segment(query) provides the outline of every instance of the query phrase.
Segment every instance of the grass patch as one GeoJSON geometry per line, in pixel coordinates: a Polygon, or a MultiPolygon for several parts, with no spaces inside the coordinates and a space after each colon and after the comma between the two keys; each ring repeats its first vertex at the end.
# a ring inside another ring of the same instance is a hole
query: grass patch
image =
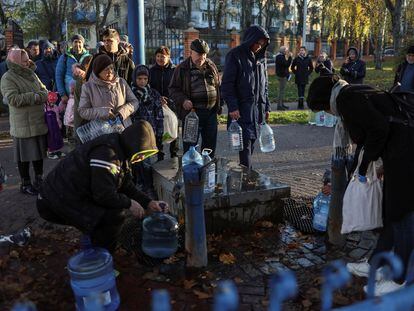
{"type": "Polygon", "coordinates": [[[11,137],[9,131],[0,131],[0,140],[11,139],[11,137]]]}
{"type": "MultiPolygon", "coordinates": [[[[390,60],[386,62],[385,61],[383,70],[375,70],[374,64],[372,61],[367,63],[367,72],[363,83],[370,85],[378,87],[384,89],[389,89],[393,84],[394,77],[395,73],[395,66],[394,61],[390,60]]],[[[297,88],[294,82],[294,77],[292,77],[291,81],[289,81],[286,87],[285,96],[285,102],[296,102],[298,97],[297,94],[297,88]]],[[[269,76],[269,98],[271,102],[277,102],[278,94],[278,81],[275,75],[271,75],[273,76],[269,76]]],[[[312,81],[319,75],[314,72],[310,75],[309,83],[306,89],[306,95],[309,86],[312,81]]],[[[339,71],[341,65],[337,65],[335,68],[339,71]]]]}
{"type": "MultiPolygon", "coordinates": [[[[268,124],[290,124],[294,123],[299,124],[305,124],[308,122],[310,110],[301,110],[299,111],[274,111],[270,112],[269,120],[268,124]]],[[[219,124],[226,124],[227,122],[227,115],[220,115],[219,117],[218,115],[218,120],[219,124]]]]}

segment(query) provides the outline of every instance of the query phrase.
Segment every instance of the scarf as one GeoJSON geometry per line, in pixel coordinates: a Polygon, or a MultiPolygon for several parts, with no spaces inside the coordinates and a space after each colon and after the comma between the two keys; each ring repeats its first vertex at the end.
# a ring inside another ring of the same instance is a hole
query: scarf
{"type": "Polygon", "coordinates": [[[140,101],[141,103],[145,103],[149,99],[150,87],[148,83],[145,87],[134,86],[133,90],[137,97],[140,101]]]}
{"type": "Polygon", "coordinates": [[[330,109],[333,114],[338,117],[337,122],[335,129],[333,143],[333,159],[342,159],[346,158],[352,154],[352,142],[350,138],[348,130],[344,126],[342,119],[338,112],[336,99],[341,89],[348,84],[345,80],[339,80],[333,87],[331,92],[330,103],[330,109]]]}

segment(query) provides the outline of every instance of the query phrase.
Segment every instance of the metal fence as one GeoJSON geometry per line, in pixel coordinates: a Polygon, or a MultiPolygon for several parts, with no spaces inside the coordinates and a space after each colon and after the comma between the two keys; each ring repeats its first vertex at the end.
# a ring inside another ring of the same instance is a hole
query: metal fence
{"type": "Polygon", "coordinates": [[[208,43],[210,50],[208,57],[215,63],[220,71],[224,66],[225,61],[225,57],[229,50],[230,50],[231,38],[230,34],[226,32],[227,33],[223,33],[217,32],[219,33],[200,33],[200,38],[208,43]]]}
{"type": "Polygon", "coordinates": [[[169,47],[171,54],[171,59],[174,64],[179,64],[184,58],[183,30],[179,29],[166,28],[158,31],[159,32],[147,33],[145,35],[146,57],[148,64],[153,64],[155,61],[155,54],[156,49],[162,45],[169,47]]]}

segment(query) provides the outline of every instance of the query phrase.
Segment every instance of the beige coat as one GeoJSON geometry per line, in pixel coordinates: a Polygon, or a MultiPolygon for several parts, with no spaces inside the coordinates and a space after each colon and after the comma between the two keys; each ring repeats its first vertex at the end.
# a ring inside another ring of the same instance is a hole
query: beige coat
{"type": "Polygon", "coordinates": [[[7,61],[8,70],[1,79],[1,92],[3,96],[7,101],[9,105],[10,135],[17,138],[27,138],[46,134],[48,130],[45,122],[44,111],[44,103],[46,103],[48,91],[34,72],[34,68],[24,68],[17,64],[7,61]],[[40,101],[35,103],[35,94],[40,95],[40,101]]]}
{"type": "Polygon", "coordinates": [[[117,77],[114,81],[108,82],[100,80],[93,72],[88,82],[83,85],[78,110],[82,119],[87,120],[93,120],[97,119],[108,120],[111,109],[114,114],[120,113],[124,121],[124,125],[127,126],[131,123],[129,117],[137,110],[139,103],[126,81],[122,78],[117,77]]]}

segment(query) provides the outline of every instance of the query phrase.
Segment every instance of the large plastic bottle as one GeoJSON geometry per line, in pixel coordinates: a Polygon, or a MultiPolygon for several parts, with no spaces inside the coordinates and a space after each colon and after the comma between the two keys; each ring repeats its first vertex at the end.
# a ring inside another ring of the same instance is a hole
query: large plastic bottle
{"type": "Polygon", "coordinates": [[[321,191],[315,198],[313,204],[314,213],[313,224],[314,229],[318,230],[319,231],[326,231],[329,211],[330,202],[331,196],[324,195],[321,191]]]}
{"type": "Polygon", "coordinates": [[[228,139],[230,150],[235,151],[242,151],[243,149],[242,129],[236,120],[232,120],[231,124],[229,125],[228,132],[228,139]]]}
{"type": "Polygon", "coordinates": [[[183,133],[183,142],[192,143],[196,143],[198,139],[199,131],[199,119],[194,109],[191,110],[191,111],[185,118],[183,133]]]}
{"type": "Polygon", "coordinates": [[[198,153],[194,146],[190,146],[189,150],[183,155],[182,160],[182,165],[183,167],[186,165],[194,162],[200,165],[201,166],[203,165],[203,161],[202,157],[199,152],[198,153]]]}
{"type": "Polygon", "coordinates": [[[267,123],[263,123],[261,126],[259,140],[260,147],[262,152],[271,152],[275,150],[275,143],[274,134],[272,129],[267,123]]]}
{"type": "Polygon", "coordinates": [[[177,232],[178,234],[178,221],[172,216],[162,212],[156,212],[145,218],[143,222],[143,226],[142,249],[144,253],[153,258],[167,258],[173,255],[177,251],[178,245],[177,232]]]}
{"type": "MultiPolygon", "coordinates": [[[[206,169],[205,178],[204,189],[204,193],[211,193],[214,191],[216,183],[216,167],[215,163],[211,163],[206,169]]],[[[213,160],[209,156],[212,151],[211,149],[210,149],[205,149],[202,151],[203,165],[205,165],[213,160]]]]}
{"type": "Polygon", "coordinates": [[[111,254],[105,249],[92,246],[89,236],[82,236],[81,241],[82,250],[70,258],[68,264],[68,269],[71,279],[70,283],[75,296],[76,304],[76,310],[82,311],[96,309],[97,305],[101,304],[101,309],[107,311],[117,310],[120,304],[120,298],[116,287],[115,276],[113,266],[113,260],[111,254]]]}
{"type": "Polygon", "coordinates": [[[316,126],[324,126],[325,114],[325,112],[324,111],[320,111],[316,113],[315,122],[316,120],[316,126]]]}
{"type": "Polygon", "coordinates": [[[119,119],[111,122],[97,119],[98,120],[93,120],[84,125],[77,128],[76,132],[78,136],[82,143],[85,143],[93,139],[102,135],[107,134],[118,132],[119,133],[124,130],[122,123],[119,119]]]}
{"type": "Polygon", "coordinates": [[[325,113],[324,126],[327,127],[334,127],[336,123],[336,117],[334,115],[327,113],[325,113]]]}
{"type": "Polygon", "coordinates": [[[316,123],[316,113],[311,110],[309,114],[308,124],[311,125],[315,125],[316,123]]]}

